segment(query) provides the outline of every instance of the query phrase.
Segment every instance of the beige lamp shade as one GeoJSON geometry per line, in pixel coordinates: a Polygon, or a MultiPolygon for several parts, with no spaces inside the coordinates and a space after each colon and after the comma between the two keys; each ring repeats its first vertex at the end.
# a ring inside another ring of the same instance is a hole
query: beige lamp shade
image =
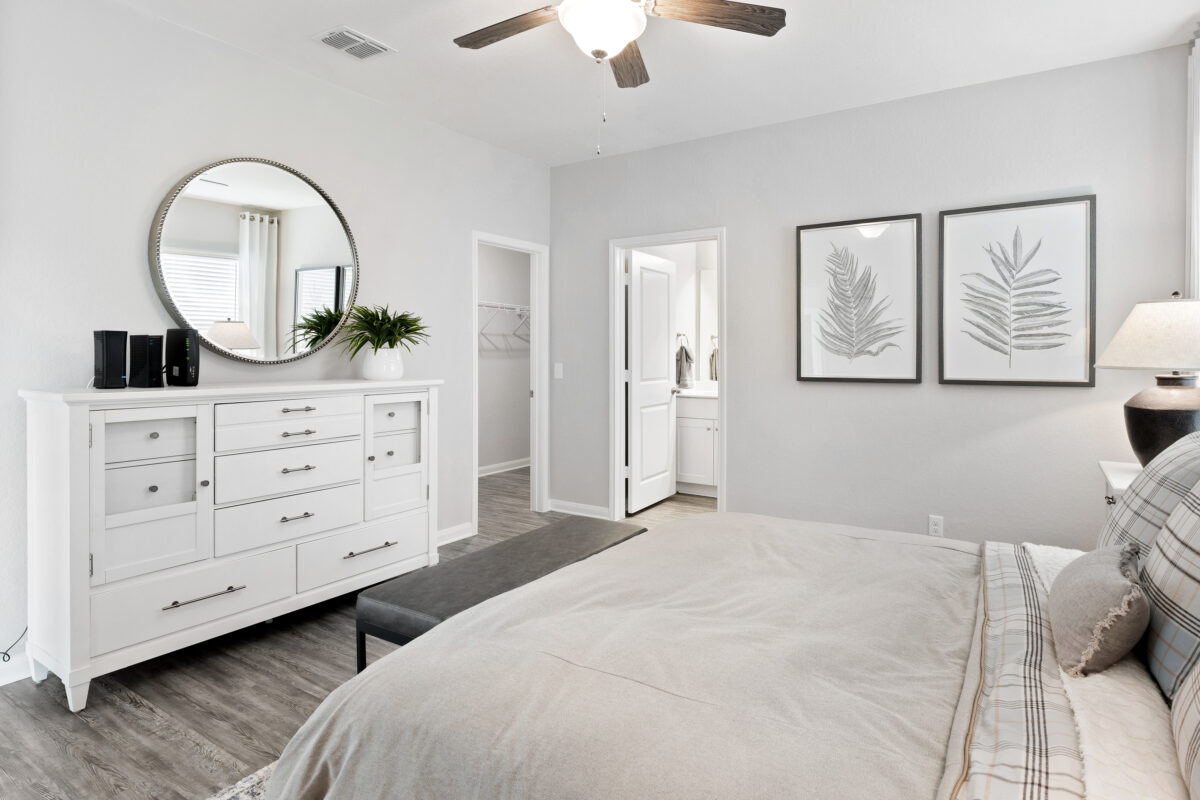
{"type": "Polygon", "coordinates": [[[244,321],[227,320],[215,322],[208,330],[206,335],[209,340],[216,344],[229,350],[246,350],[257,349],[261,347],[244,321]]]}
{"type": "Polygon", "coordinates": [[[1095,365],[1100,368],[1169,370],[1176,371],[1200,371],[1200,300],[1172,299],[1137,303],[1095,365]]]}

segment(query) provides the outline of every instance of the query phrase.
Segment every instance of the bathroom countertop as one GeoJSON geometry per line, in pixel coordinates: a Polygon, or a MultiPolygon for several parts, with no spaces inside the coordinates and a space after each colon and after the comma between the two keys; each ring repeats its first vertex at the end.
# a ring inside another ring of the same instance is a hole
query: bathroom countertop
{"type": "Polygon", "coordinates": [[[717,399],[719,395],[717,387],[699,386],[679,390],[678,396],[682,397],[708,399],[717,399]]]}

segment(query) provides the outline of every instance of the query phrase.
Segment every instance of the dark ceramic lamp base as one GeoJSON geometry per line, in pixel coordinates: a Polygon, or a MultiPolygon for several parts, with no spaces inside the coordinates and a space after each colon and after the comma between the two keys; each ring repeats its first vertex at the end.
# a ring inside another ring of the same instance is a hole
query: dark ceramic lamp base
{"type": "Polygon", "coordinates": [[[1129,441],[1141,465],[1145,465],[1177,440],[1200,429],[1200,390],[1197,386],[1197,375],[1175,374],[1156,375],[1157,385],[1135,395],[1123,406],[1129,441]]]}

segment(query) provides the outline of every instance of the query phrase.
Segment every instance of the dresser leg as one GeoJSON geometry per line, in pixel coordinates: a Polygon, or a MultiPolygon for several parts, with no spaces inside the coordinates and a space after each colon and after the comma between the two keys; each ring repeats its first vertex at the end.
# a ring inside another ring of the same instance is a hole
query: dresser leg
{"type": "Polygon", "coordinates": [[[66,690],[69,710],[75,713],[82,711],[86,704],[90,681],[86,681],[82,683],[67,687],[66,690]]]}
{"type": "Polygon", "coordinates": [[[49,672],[48,668],[40,663],[30,654],[28,658],[32,680],[36,683],[40,683],[48,677],[49,672]]]}

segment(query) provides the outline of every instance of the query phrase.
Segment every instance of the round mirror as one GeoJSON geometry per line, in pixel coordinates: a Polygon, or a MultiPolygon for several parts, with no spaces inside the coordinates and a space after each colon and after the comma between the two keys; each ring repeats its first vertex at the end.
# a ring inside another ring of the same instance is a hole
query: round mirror
{"type": "Polygon", "coordinates": [[[214,163],[189,174],[172,189],[160,207],[150,237],[150,268],[163,303],[181,327],[197,329],[206,348],[236,360],[268,364],[288,362],[308,355],[331,342],[356,297],[358,270],[356,248],[348,225],[334,202],[312,180],[284,165],[263,159],[235,158],[214,163]]]}

